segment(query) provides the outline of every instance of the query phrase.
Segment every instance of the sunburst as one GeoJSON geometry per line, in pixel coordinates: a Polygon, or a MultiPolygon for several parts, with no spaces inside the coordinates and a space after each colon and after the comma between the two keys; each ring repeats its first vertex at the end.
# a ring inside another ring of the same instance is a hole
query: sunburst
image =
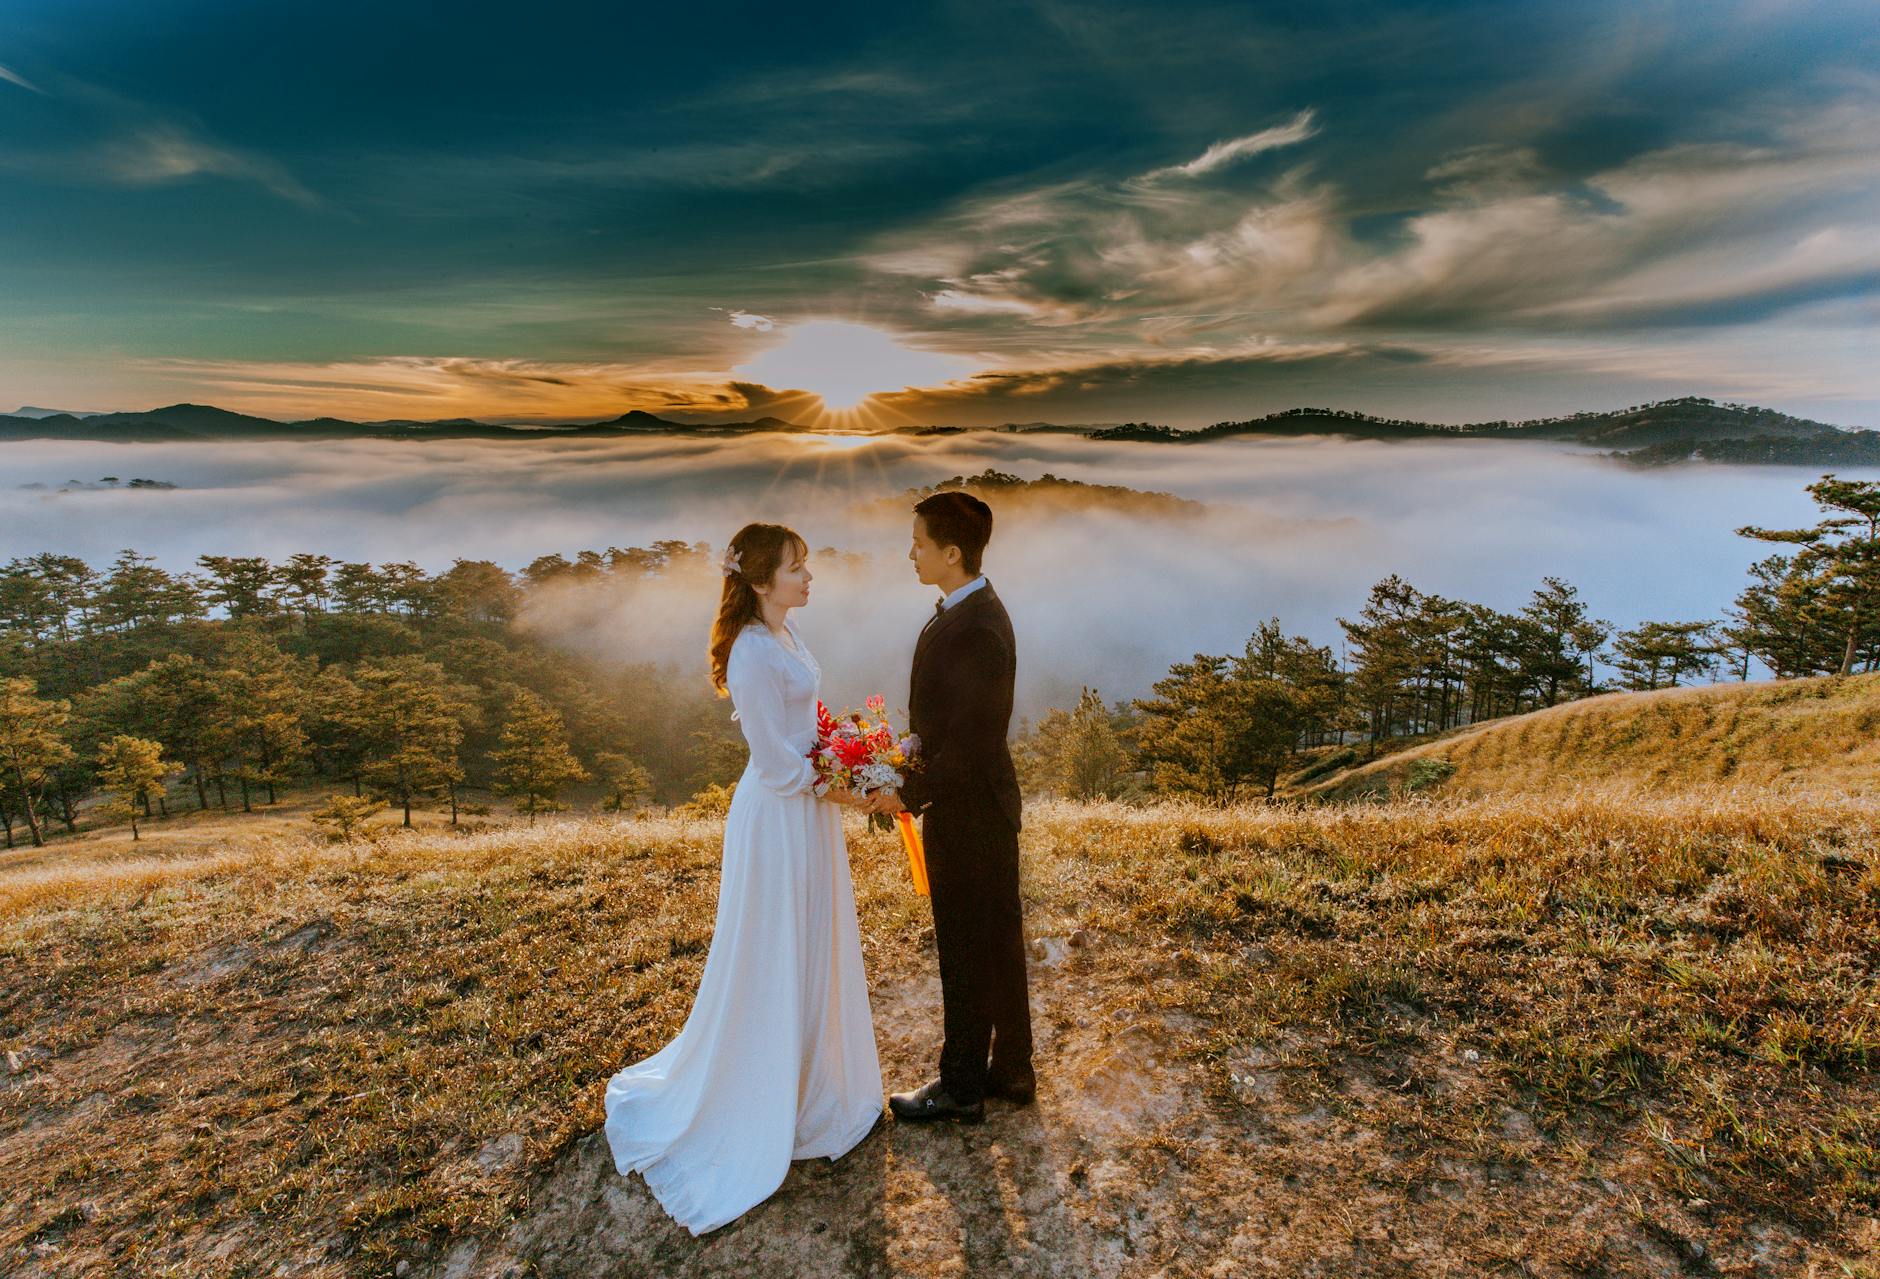
{"type": "Polygon", "coordinates": [[[910,348],[880,329],[847,321],[822,319],[796,323],[786,331],[782,341],[734,369],[741,377],[780,391],[803,391],[821,403],[818,425],[840,430],[850,427],[868,429],[876,415],[869,412],[871,397],[945,382],[972,373],[975,363],[965,357],[910,348]]]}

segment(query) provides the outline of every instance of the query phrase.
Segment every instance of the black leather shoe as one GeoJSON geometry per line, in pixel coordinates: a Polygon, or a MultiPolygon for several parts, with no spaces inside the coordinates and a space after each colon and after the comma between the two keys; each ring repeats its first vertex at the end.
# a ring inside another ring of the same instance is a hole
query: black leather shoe
{"type": "Polygon", "coordinates": [[[986,1097],[1012,1102],[1019,1105],[1028,1105],[1034,1103],[1036,1090],[1035,1077],[1006,1080],[989,1079],[986,1088],[986,1097]]]}
{"type": "Polygon", "coordinates": [[[969,1123],[979,1123],[984,1117],[984,1100],[967,1103],[956,1101],[937,1080],[915,1091],[892,1094],[889,1099],[890,1110],[897,1120],[916,1122],[951,1120],[969,1123]]]}

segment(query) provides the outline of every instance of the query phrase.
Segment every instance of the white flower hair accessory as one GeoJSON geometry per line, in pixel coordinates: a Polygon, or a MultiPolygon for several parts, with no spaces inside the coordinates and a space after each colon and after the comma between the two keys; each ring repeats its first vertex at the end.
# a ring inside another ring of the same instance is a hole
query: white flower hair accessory
{"type": "Polygon", "coordinates": [[[741,570],[741,551],[727,547],[720,565],[722,574],[727,577],[732,576],[741,570]]]}

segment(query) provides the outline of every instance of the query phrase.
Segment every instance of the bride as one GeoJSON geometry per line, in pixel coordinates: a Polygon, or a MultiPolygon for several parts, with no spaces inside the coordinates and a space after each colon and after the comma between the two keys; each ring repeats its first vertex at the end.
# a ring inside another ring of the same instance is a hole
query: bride
{"type": "Polygon", "coordinates": [[[820,799],[811,791],[820,671],[788,614],[809,600],[808,544],[782,525],[752,523],[735,534],[723,560],[724,583],[710,648],[712,682],[732,702],[751,754],[726,816],[721,877],[713,936],[693,1006],[680,1033],[659,1052],[614,1074],[605,1092],[605,1132],[619,1173],[640,1172],[665,1211],[695,1235],[723,1226],[771,1195],[783,1181],[792,1159],[841,1156],[868,1134],[882,1111],[882,1088],[840,809],[863,801],[840,787],[820,799]]]}

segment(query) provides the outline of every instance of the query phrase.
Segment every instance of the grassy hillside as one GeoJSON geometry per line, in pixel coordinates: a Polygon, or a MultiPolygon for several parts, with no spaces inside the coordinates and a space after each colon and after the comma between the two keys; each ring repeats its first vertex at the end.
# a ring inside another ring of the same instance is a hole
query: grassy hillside
{"type": "Polygon", "coordinates": [[[1872,794],[1880,791],[1880,672],[1861,675],[1742,683],[1602,695],[1455,731],[1446,736],[1325,777],[1312,779],[1295,793],[1312,798],[1340,800],[1442,791],[1460,795],[1549,795],[1580,785],[1623,786],[1659,791],[1712,783],[1872,794]]]}
{"type": "MultiPolygon", "coordinates": [[[[698,1242],[660,1215],[640,1182],[615,1176],[598,1129],[603,1081],[681,1025],[709,943],[720,828],[716,822],[567,820],[463,832],[384,829],[356,847],[313,844],[289,828],[250,831],[191,855],[111,860],[95,840],[64,870],[38,853],[0,860],[0,1270],[15,1276],[786,1274],[1874,1275],[1880,1236],[1880,1026],[1873,943],[1880,918],[1880,800],[1694,788],[1685,794],[1216,810],[1055,804],[1028,808],[1022,851],[1042,1095],[1030,1110],[998,1106],[977,1131],[881,1127],[839,1163],[799,1163],[771,1202],[698,1242]]],[[[850,829],[878,1039],[890,1088],[922,1082],[938,1049],[939,1009],[924,902],[909,893],[897,848],[850,829]]]]}

